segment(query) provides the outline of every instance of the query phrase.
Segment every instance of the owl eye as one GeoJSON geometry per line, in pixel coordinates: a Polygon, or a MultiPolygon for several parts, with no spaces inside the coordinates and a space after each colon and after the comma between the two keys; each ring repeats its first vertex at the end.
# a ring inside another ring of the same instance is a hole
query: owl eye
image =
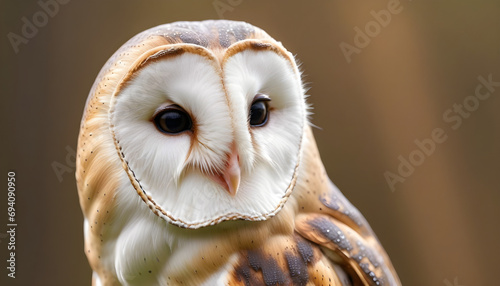
{"type": "Polygon", "coordinates": [[[268,101],[270,101],[270,98],[266,96],[262,95],[257,95],[254,100],[250,108],[250,112],[249,117],[250,125],[258,127],[262,126],[266,124],[268,119],[268,101]]]}
{"type": "Polygon", "coordinates": [[[157,128],[162,132],[169,134],[177,134],[187,130],[191,130],[192,126],[192,122],[190,117],[184,110],[177,106],[171,106],[154,115],[154,122],[157,128]]]}

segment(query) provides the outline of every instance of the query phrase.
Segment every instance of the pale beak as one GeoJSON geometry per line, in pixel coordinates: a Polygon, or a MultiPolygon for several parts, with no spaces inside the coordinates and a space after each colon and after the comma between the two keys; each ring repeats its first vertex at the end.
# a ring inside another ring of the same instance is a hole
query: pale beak
{"type": "Polygon", "coordinates": [[[224,180],[227,185],[229,194],[234,197],[238,190],[240,182],[241,175],[241,171],[239,161],[239,156],[237,151],[234,145],[233,145],[231,153],[228,160],[226,169],[223,173],[222,176],[224,180]]]}

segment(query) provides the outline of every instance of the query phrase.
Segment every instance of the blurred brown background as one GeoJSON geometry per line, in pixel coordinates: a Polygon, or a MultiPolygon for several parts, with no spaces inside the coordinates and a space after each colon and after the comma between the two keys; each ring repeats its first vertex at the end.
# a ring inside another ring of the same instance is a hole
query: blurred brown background
{"type": "Polygon", "coordinates": [[[392,259],[404,285],[497,285],[500,232],[500,152],[500,87],[487,100],[482,100],[455,131],[442,115],[455,104],[472,103],[479,75],[500,82],[500,1],[400,1],[391,0],[363,1],[256,1],[242,0],[190,1],[159,0],[141,1],[104,1],[60,0],[59,9],[52,17],[43,17],[38,1],[4,1],[0,3],[1,23],[1,132],[1,175],[4,181],[0,196],[0,285],[90,285],[91,273],[83,252],[82,217],[77,196],[72,153],[75,149],[80,120],[87,95],[100,68],[117,48],[136,33],[153,26],[178,20],[231,19],[246,21],[262,28],[300,58],[314,109],[313,123],[322,128],[314,130],[322,157],[331,178],[368,219],[392,259]],[[404,182],[397,182],[393,192],[384,177],[386,170],[397,174],[400,155],[408,160],[410,153],[418,148],[413,141],[429,138],[434,128],[442,128],[447,137],[404,182]],[[17,279],[9,279],[6,275],[7,240],[1,236],[6,232],[7,170],[15,170],[17,174],[17,279]],[[9,32],[22,36],[23,16],[32,23],[34,15],[40,26],[27,42],[18,44],[18,54],[9,40],[9,32]],[[355,46],[356,27],[364,31],[367,24],[371,35],[368,44],[350,55],[350,64],[340,48],[342,42],[355,46]],[[388,4],[395,13],[383,25],[373,25],[374,13],[388,9],[388,4]],[[59,166],[59,178],[52,166],[59,166]],[[218,11],[215,6],[227,8],[218,11]]]}

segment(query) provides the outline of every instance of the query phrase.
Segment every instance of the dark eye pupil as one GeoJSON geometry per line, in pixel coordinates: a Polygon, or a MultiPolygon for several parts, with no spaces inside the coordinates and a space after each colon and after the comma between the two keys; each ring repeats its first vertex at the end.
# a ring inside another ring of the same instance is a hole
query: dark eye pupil
{"type": "Polygon", "coordinates": [[[191,121],[189,115],[185,112],[181,110],[175,109],[168,109],[158,114],[154,119],[156,125],[159,130],[166,133],[173,134],[179,133],[183,131],[191,129],[191,121]]]}
{"type": "Polygon", "coordinates": [[[266,101],[257,101],[252,104],[252,105],[250,109],[250,125],[255,126],[262,126],[267,122],[268,116],[268,105],[266,101]]]}

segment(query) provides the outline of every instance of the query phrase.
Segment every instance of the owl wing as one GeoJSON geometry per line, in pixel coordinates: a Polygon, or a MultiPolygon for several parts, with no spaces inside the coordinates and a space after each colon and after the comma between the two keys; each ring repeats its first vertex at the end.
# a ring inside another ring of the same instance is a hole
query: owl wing
{"type": "Polygon", "coordinates": [[[331,192],[322,194],[318,201],[325,207],[318,213],[301,213],[296,216],[295,223],[295,231],[293,235],[274,235],[258,248],[241,251],[236,262],[232,266],[226,285],[332,285],[402,285],[386,253],[368,225],[357,209],[350,204],[332,183],[331,188],[331,192]]]}
{"type": "Polygon", "coordinates": [[[352,280],[352,285],[397,285],[401,284],[388,256],[363,216],[359,212],[342,194],[330,181],[330,192],[320,195],[320,201],[325,208],[325,213],[308,213],[300,214],[296,217],[295,226],[296,232],[309,241],[319,246],[326,257],[343,268],[352,280]]]}

